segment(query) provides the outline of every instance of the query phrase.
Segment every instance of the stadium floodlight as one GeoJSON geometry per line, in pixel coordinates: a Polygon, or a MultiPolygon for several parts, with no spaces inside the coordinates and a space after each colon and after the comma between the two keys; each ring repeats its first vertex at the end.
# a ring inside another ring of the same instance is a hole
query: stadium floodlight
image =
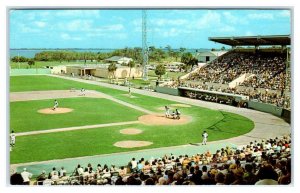
{"type": "Polygon", "coordinates": [[[147,70],[148,62],[148,54],[147,37],[147,10],[143,9],[145,10],[142,10],[142,55],[143,63],[142,61],[143,71],[143,80],[148,80],[148,68],[147,70]]]}

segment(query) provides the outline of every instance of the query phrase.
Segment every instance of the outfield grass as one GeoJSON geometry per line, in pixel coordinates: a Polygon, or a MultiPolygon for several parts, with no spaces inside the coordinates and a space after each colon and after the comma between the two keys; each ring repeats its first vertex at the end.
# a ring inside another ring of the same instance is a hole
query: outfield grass
{"type": "Polygon", "coordinates": [[[39,109],[50,108],[53,106],[53,100],[40,100],[16,102],[10,102],[10,125],[12,129],[16,132],[22,132],[40,130],[79,126],[110,123],[129,121],[136,121],[138,117],[144,114],[144,113],[117,103],[111,101],[107,99],[101,98],[66,98],[58,99],[59,103],[59,107],[70,108],[74,109],[72,112],[64,114],[42,114],[37,112],[39,109]]]}
{"type": "MultiPolygon", "coordinates": [[[[201,135],[203,130],[207,130],[209,134],[209,141],[225,139],[235,137],[249,132],[254,128],[254,123],[249,119],[239,115],[193,106],[190,108],[180,108],[183,115],[188,115],[193,117],[193,121],[185,125],[169,126],[148,126],[140,124],[102,128],[97,129],[81,130],[17,137],[17,144],[11,155],[11,163],[21,163],[33,161],[37,161],[101,154],[136,150],[141,149],[180,145],[191,143],[196,143],[201,141],[201,135]],[[153,145],[146,147],[127,149],[118,148],[113,146],[114,143],[123,140],[141,140],[152,141],[153,145]],[[144,131],[141,135],[124,135],[119,133],[119,129],[135,127],[144,131]]],[[[10,90],[15,92],[19,91],[42,90],[60,90],[69,89],[73,87],[100,91],[118,99],[152,111],[164,113],[157,108],[176,103],[177,102],[137,94],[133,94],[137,98],[132,98],[122,95],[127,92],[79,82],[52,77],[44,76],[16,76],[11,78],[11,86],[10,90]]],[[[21,102],[19,107],[16,102],[11,102],[11,122],[15,122],[15,119],[23,119],[15,124],[20,124],[27,119],[37,119],[36,123],[44,126],[37,126],[43,130],[48,123],[31,115],[35,113],[30,104],[26,106],[26,102],[21,102]],[[24,113],[17,115],[14,109],[22,111],[29,110],[24,113]]],[[[98,115],[90,121],[87,118],[83,100],[76,105],[72,104],[76,101],[68,101],[74,99],[65,99],[60,102],[60,106],[65,101],[80,111],[79,116],[74,118],[70,113],[67,121],[74,120],[77,125],[91,125],[93,121],[98,122],[98,115]]],[[[102,112],[106,115],[110,113],[116,113],[114,106],[109,106],[117,104],[108,103],[106,110],[102,112]]],[[[52,105],[53,101],[44,100],[42,101],[37,101],[37,107],[52,105]]],[[[54,119],[46,122],[52,122],[50,125],[57,124],[60,128],[62,123],[60,119],[54,119]]],[[[128,119],[131,119],[131,109],[126,109],[123,116],[130,116],[128,119]]],[[[23,123],[26,128],[33,127],[38,127],[31,123],[23,123]]],[[[112,122],[113,118],[107,117],[104,120],[112,122]]]]}
{"type": "Polygon", "coordinates": [[[209,134],[209,141],[219,140],[234,137],[250,131],[253,127],[253,123],[247,119],[241,116],[229,113],[225,113],[223,118],[221,112],[218,116],[216,111],[218,118],[212,117],[212,113],[207,117],[196,117],[197,121],[196,121],[188,125],[174,126],[149,126],[138,124],[100,128],[85,130],[65,131],[67,132],[52,133],[17,137],[17,145],[11,153],[11,163],[23,163],[27,162],[48,160],[101,154],[105,154],[144,149],[180,145],[191,143],[199,143],[202,139],[201,135],[203,130],[206,130],[209,134]],[[123,140],[142,140],[154,142],[151,146],[128,149],[120,148],[113,146],[114,143],[123,140]],[[118,131],[125,128],[137,128],[143,130],[143,133],[136,135],[124,135],[118,131]],[[226,124],[230,121],[230,125],[226,124]]]}

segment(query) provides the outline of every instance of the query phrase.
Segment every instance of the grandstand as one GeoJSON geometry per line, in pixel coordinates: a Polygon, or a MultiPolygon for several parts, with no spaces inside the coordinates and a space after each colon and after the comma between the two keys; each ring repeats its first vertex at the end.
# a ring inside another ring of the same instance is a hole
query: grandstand
{"type": "MultiPolygon", "coordinates": [[[[67,172],[63,165],[60,169],[55,167],[50,171],[42,171],[32,183],[36,185],[132,185],[255,185],[286,185],[291,183],[291,135],[281,137],[277,138],[259,141],[254,141],[239,148],[234,148],[227,146],[212,152],[208,149],[205,153],[190,155],[184,154],[180,155],[168,154],[162,155],[148,160],[143,158],[137,160],[133,157],[126,165],[120,166],[102,164],[93,165],[90,163],[84,166],[79,164],[74,166],[75,170],[67,172]]],[[[14,173],[11,177],[11,183],[14,185],[23,184],[18,173],[14,173]]]]}
{"type": "MultiPolygon", "coordinates": [[[[289,47],[291,41],[289,35],[283,35],[279,36],[262,36],[240,37],[212,37],[208,40],[232,46],[232,49],[225,54],[221,56],[192,72],[179,81],[173,82],[170,87],[180,89],[180,94],[192,98],[205,99],[216,102],[228,101],[223,99],[221,95],[216,96],[216,92],[223,93],[228,93],[247,96],[248,100],[243,100],[242,106],[249,106],[249,103],[259,103],[270,104],[283,109],[291,110],[290,102],[291,80],[289,60],[290,56],[289,47]],[[212,98],[210,93],[204,91],[211,91],[215,92],[212,98]],[[186,88],[193,88],[193,92],[186,88]]],[[[238,105],[240,101],[232,98],[233,104],[238,105]]]]}

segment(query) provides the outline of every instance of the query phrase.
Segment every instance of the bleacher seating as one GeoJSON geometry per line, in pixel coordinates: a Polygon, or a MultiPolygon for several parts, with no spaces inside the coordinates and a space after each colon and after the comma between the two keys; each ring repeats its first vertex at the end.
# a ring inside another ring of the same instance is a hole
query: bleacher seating
{"type": "Polygon", "coordinates": [[[49,171],[48,177],[43,170],[41,175],[37,177],[33,184],[38,185],[217,185],[245,185],[264,184],[271,181],[274,184],[291,184],[291,136],[287,135],[280,138],[249,142],[251,143],[235,148],[227,146],[218,150],[214,153],[208,151],[202,154],[190,155],[164,155],[160,158],[146,160],[142,157],[138,162],[134,159],[128,160],[129,164],[121,167],[104,165],[103,167],[99,164],[94,169],[90,163],[84,168],[78,165],[73,172],[69,173],[63,172],[64,173],[49,171]],[[60,176],[54,178],[53,175],[60,176]]]}
{"type": "Polygon", "coordinates": [[[271,50],[264,51],[244,50],[232,50],[213,61],[209,64],[199,69],[182,80],[173,82],[169,87],[174,88],[181,86],[201,89],[204,90],[215,91],[245,95],[250,97],[250,100],[255,100],[260,102],[273,104],[285,108],[290,109],[290,94],[286,93],[291,91],[291,81],[290,68],[286,69],[286,53],[281,50],[271,50]],[[240,77],[242,74],[248,74],[247,78],[242,82],[234,87],[229,87],[229,83],[240,77]]]}

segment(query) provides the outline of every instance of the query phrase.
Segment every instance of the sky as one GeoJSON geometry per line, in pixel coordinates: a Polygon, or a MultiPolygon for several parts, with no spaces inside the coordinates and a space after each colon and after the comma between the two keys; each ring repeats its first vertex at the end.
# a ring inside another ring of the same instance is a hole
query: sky
{"type": "MultiPolygon", "coordinates": [[[[142,47],[142,10],[110,10],[49,10],[45,9],[43,10],[9,10],[9,26],[10,48],[109,48],[142,47]]],[[[147,10],[147,46],[164,47],[168,45],[172,48],[220,48],[224,45],[209,41],[207,37],[221,37],[242,36],[265,35],[286,35],[291,34],[291,10],[235,10],[225,9],[221,10],[211,9],[195,9],[191,10],[175,9],[163,9],[159,10],[147,10]]]]}

